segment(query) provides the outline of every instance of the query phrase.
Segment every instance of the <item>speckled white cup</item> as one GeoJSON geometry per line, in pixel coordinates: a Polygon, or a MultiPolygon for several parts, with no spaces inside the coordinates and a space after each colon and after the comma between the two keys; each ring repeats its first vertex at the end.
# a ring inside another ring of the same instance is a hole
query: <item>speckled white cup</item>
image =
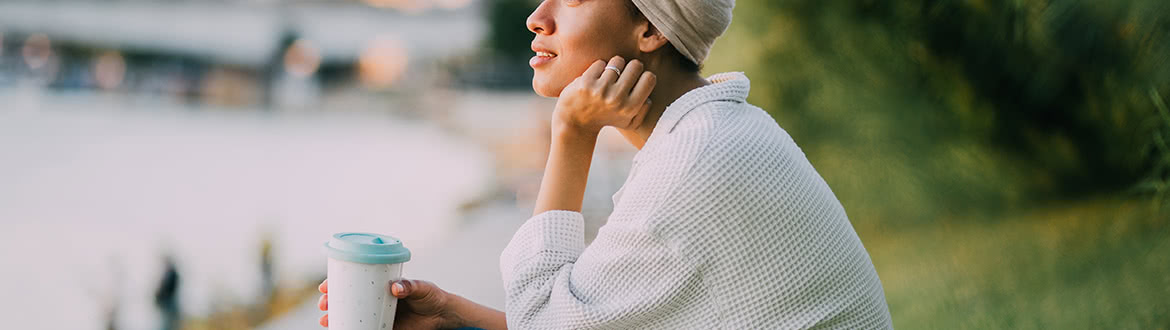
{"type": "Polygon", "coordinates": [[[327,266],[327,274],[329,283],[328,296],[329,330],[373,330],[392,329],[398,299],[390,294],[389,287],[392,281],[401,279],[403,263],[409,260],[409,253],[397,239],[384,235],[361,233],[338,233],[326,245],[329,255],[327,266]]]}

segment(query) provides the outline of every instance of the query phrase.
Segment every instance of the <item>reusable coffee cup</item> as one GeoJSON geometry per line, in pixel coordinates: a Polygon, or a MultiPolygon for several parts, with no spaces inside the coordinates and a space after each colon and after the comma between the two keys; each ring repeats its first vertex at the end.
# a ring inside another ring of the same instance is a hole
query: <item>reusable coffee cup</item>
{"type": "Polygon", "coordinates": [[[328,303],[329,323],[328,330],[375,330],[392,329],[398,299],[390,294],[389,286],[392,281],[400,279],[403,263],[409,261],[411,256],[410,251],[396,238],[379,234],[346,232],[334,234],[325,245],[328,255],[328,303]]]}

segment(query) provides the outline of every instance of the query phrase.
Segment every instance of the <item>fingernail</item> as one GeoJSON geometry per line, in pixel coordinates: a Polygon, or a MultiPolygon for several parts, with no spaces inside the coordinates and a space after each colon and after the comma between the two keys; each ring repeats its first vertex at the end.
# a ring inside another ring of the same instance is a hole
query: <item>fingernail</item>
{"type": "Polygon", "coordinates": [[[396,282],[392,284],[392,294],[396,296],[400,295],[405,289],[401,282],[396,282]]]}

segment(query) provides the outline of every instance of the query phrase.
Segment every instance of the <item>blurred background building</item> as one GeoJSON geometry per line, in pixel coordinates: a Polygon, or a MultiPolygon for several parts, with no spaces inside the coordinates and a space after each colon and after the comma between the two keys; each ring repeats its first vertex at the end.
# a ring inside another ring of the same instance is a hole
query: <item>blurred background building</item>
{"type": "MultiPolygon", "coordinates": [[[[548,149],[548,117],[556,100],[535,97],[530,88],[528,16],[536,0],[0,0],[0,263],[7,290],[0,311],[11,329],[317,329],[316,287],[326,272],[321,244],[335,231],[370,231],[401,237],[415,254],[405,273],[496,308],[504,305],[496,257],[514,231],[529,216],[548,149]]],[[[1159,0],[1096,1],[895,1],[740,0],[730,30],[716,45],[702,72],[745,71],[754,83],[749,101],[768,110],[793,137],[839,196],[878,269],[898,329],[1166,328],[1170,318],[1170,108],[1170,4],[1159,0]]],[[[590,237],[603,224],[635,151],[615,132],[605,131],[591,171],[585,205],[590,237]]]]}
{"type": "MultiPolygon", "coordinates": [[[[479,9],[467,0],[432,1],[422,0],[351,2],[331,1],[7,1],[0,4],[0,25],[5,32],[4,84],[35,84],[55,90],[103,90],[176,99],[189,103],[262,107],[266,109],[304,108],[356,85],[369,89],[388,89],[406,75],[413,79],[410,84],[396,84],[399,89],[423,86],[416,79],[438,79],[432,67],[451,60],[452,54],[477,49],[484,38],[485,24],[479,9]]],[[[513,77],[509,78],[513,84],[524,79],[513,77]]]]}

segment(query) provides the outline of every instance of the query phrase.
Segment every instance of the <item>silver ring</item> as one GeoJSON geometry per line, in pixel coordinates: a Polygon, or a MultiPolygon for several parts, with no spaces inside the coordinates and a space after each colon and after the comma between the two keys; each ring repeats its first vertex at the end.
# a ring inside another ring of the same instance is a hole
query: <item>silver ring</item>
{"type": "Polygon", "coordinates": [[[621,70],[615,66],[610,65],[605,67],[606,70],[611,70],[615,72],[616,74],[620,76],[621,74],[621,70]]]}

